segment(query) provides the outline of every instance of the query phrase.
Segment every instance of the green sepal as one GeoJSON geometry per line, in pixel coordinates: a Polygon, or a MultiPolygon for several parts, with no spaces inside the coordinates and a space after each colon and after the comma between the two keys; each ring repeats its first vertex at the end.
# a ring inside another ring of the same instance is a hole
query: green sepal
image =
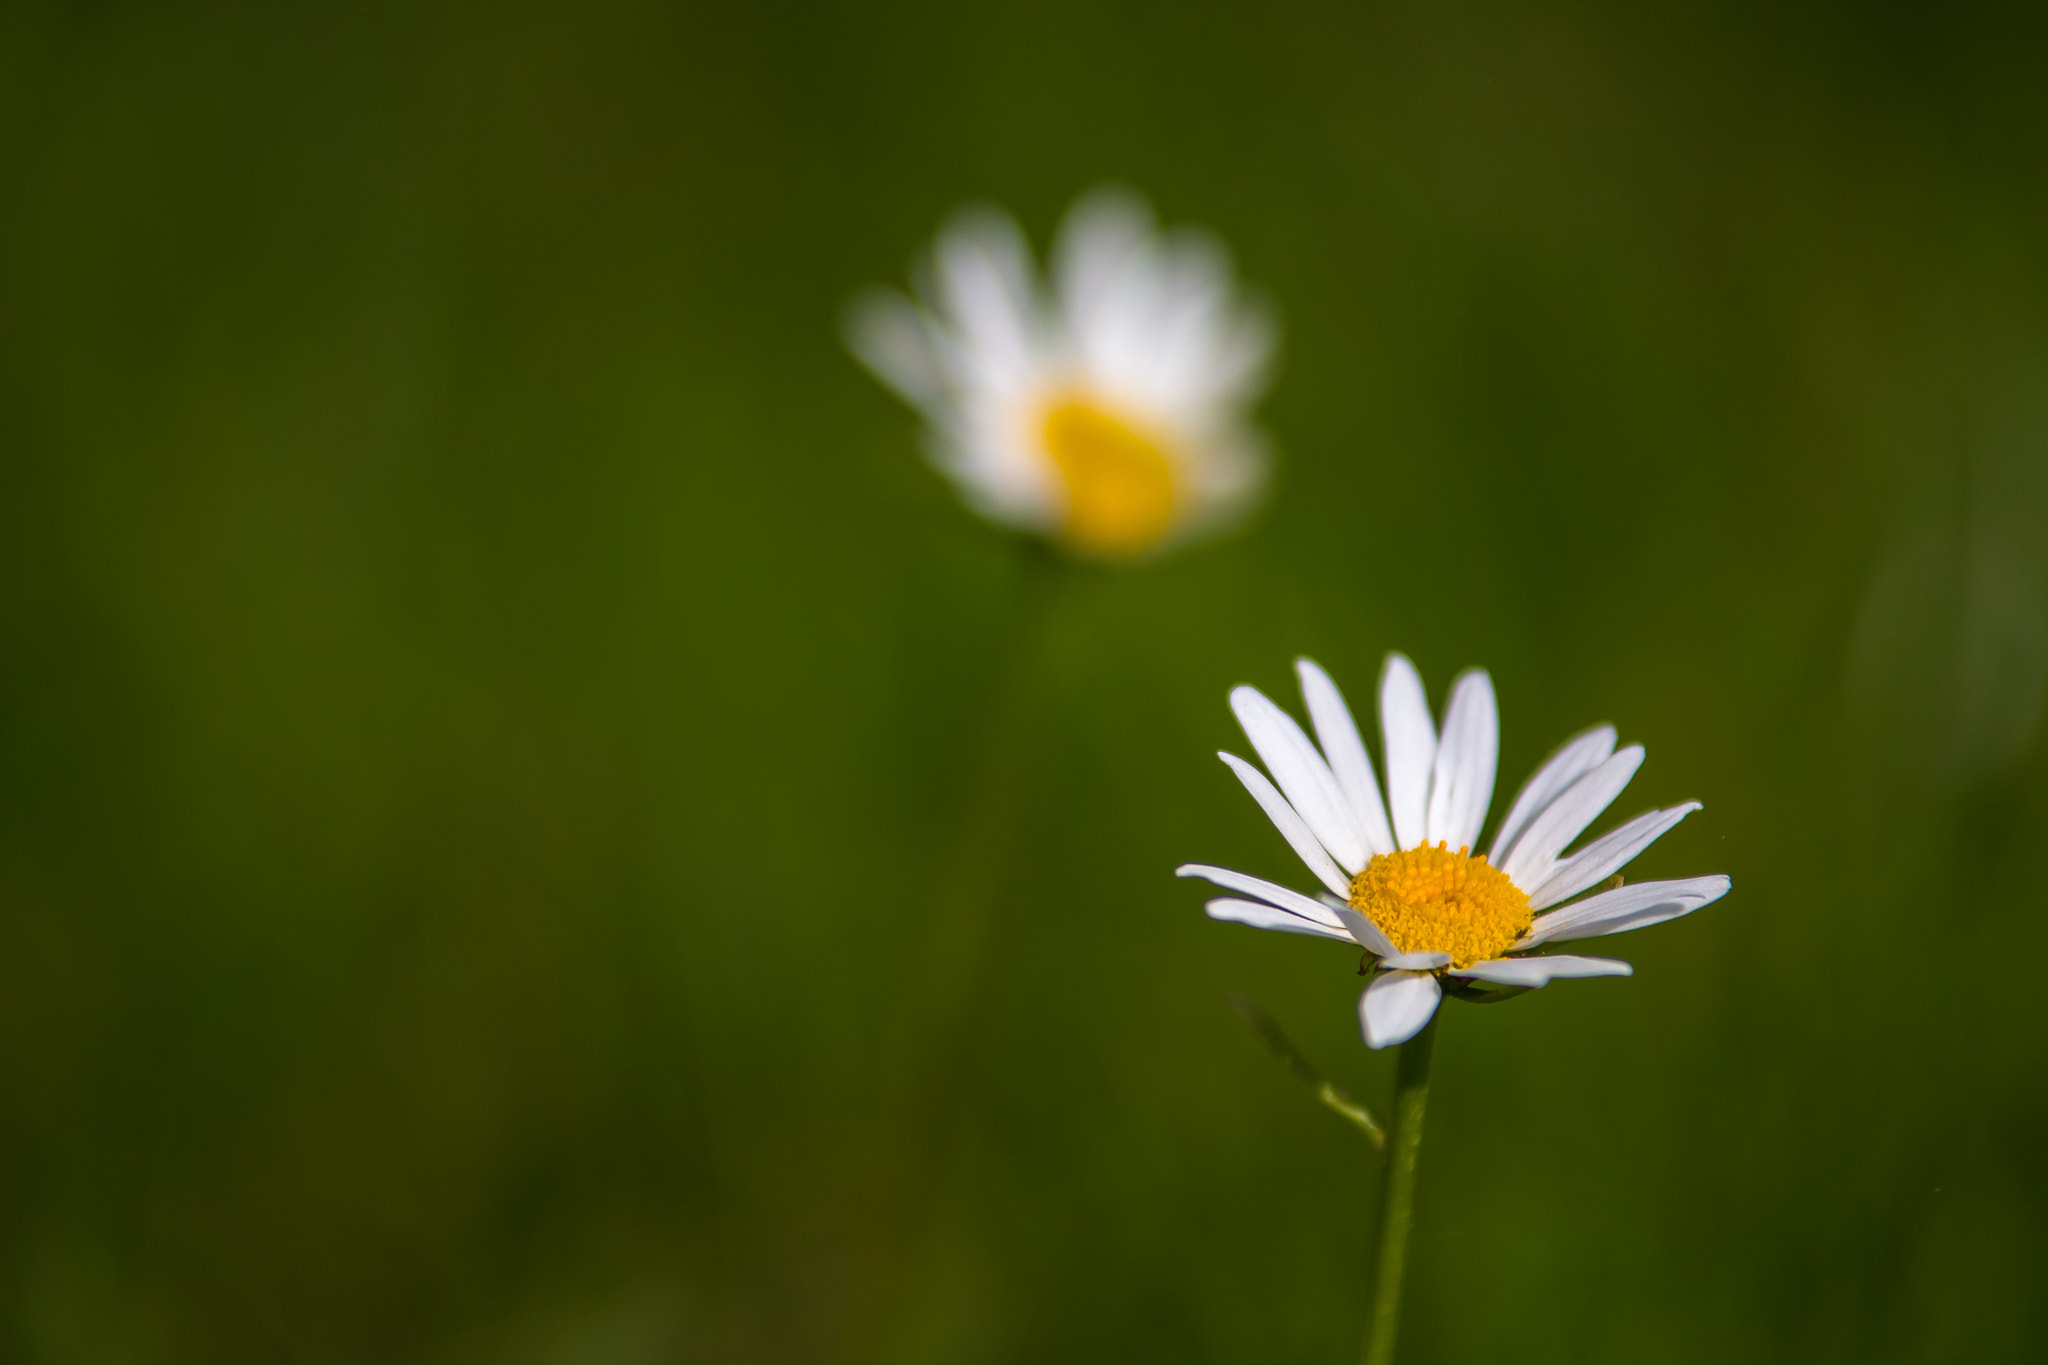
{"type": "Polygon", "coordinates": [[[1461,978],[1442,976],[1440,980],[1445,994],[1449,997],[1466,1003],[1481,1004],[1491,1004],[1500,1003],[1528,993],[1535,988],[1529,987],[1477,983],[1461,978]]]}

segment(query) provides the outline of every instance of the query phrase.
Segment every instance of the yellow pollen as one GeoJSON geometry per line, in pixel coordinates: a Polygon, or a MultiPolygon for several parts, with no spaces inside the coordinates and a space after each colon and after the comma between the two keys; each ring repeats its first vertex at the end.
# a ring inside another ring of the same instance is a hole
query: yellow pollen
{"type": "Polygon", "coordinates": [[[1173,467],[1158,444],[1122,421],[1090,403],[1070,398],[1055,403],[1044,412],[1042,432],[1045,448],[1068,494],[1063,535],[1072,545],[1085,552],[1108,555],[1134,554],[1154,544],[1170,527],[1179,503],[1173,467]]]}
{"type": "Polygon", "coordinates": [[[1377,856],[1352,881],[1349,904],[1372,920],[1401,953],[1447,951],[1458,968],[1498,957],[1510,949],[1533,922],[1527,895],[1482,856],[1470,857],[1468,847],[1452,853],[1443,843],[1377,856]]]}

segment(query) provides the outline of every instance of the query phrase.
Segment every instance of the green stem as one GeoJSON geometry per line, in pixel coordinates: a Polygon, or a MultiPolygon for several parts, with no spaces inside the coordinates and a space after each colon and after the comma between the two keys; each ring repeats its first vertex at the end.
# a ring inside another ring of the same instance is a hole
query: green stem
{"type": "Polygon", "coordinates": [[[1048,546],[1028,541],[1020,545],[1019,582],[995,675],[996,690],[985,709],[990,721],[956,804],[957,818],[937,887],[937,907],[924,976],[934,992],[917,1022],[927,1037],[953,1038],[979,984],[979,974],[998,907],[994,902],[1011,874],[1010,861],[1037,752],[1032,745],[1031,710],[1044,686],[1046,640],[1067,567],[1048,546]]]}
{"type": "Polygon", "coordinates": [[[1363,1355],[1364,1365],[1393,1365],[1407,1250],[1412,1225],[1416,1171],[1423,1129],[1436,1018],[1398,1050],[1392,1132],[1387,1154],[1383,1192],[1379,1210],[1375,1265],[1368,1330],[1363,1355]]]}

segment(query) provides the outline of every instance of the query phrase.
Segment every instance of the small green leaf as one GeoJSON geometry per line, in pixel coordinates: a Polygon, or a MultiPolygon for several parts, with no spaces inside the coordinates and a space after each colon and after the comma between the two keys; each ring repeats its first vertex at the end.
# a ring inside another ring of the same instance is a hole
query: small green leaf
{"type": "Polygon", "coordinates": [[[1352,1098],[1340,1087],[1321,1075],[1285,1035],[1274,1020],[1254,1001],[1244,995],[1233,993],[1227,996],[1233,1009],[1265,1046],[1269,1053],[1289,1071],[1309,1086],[1320,1102],[1361,1129],[1377,1148],[1385,1148],[1385,1131],[1365,1106],[1352,1098]]]}

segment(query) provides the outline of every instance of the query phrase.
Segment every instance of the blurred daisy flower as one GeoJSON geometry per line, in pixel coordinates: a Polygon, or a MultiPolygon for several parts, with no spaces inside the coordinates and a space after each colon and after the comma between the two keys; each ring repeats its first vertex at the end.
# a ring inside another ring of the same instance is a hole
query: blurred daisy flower
{"type": "Polygon", "coordinates": [[[1283,710],[1251,686],[1233,690],[1231,706],[1272,779],[1236,756],[1220,754],[1327,891],[1314,897],[1228,869],[1192,864],[1177,870],[1248,897],[1211,900],[1210,917],[1355,944],[1377,959],[1378,971],[1359,1002],[1364,1039],[1374,1049],[1405,1042],[1429,1023],[1445,990],[1479,1000],[1565,978],[1632,974],[1628,963],[1606,958],[1535,953],[1548,945],[1635,929],[1684,915],[1727,894],[1732,882],[1724,875],[1622,885],[1616,873],[1699,804],[1652,810],[1569,853],[1564,850],[1619,796],[1645,757],[1641,745],[1616,749],[1616,731],[1604,724],[1579,735],[1554,753],[1522,787],[1485,854],[1474,855],[1492,796],[1498,745],[1498,713],[1488,674],[1473,669],[1456,680],[1439,734],[1420,677],[1407,658],[1393,653],[1381,674],[1379,705],[1386,780],[1384,800],[1364,743],[1339,690],[1316,664],[1303,658],[1296,666],[1316,742],[1283,710]]]}
{"type": "Polygon", "coordinates": [[[1125,192],[1102,189],[1076,203],[1058,233],[1046,289],[1015,221],[993,208],[971,208],[956,214],[915,269],[918,301],[884,290],[857,298],[846,319],[847,344],[873,372],[924,415],[930,456],[976,510],[998,523],[1047,536],[1079,555],[1102,558],[1135,557],[1224,526],[1247,510],[1263,484],[1267,456],[1260,435],[1245,423],[1245,411],[1265,387],[1276,334],[1264,311],[1241,296],[1221,243],[1189,228],[1161,233],[1143,201],[1125,192]]]}

